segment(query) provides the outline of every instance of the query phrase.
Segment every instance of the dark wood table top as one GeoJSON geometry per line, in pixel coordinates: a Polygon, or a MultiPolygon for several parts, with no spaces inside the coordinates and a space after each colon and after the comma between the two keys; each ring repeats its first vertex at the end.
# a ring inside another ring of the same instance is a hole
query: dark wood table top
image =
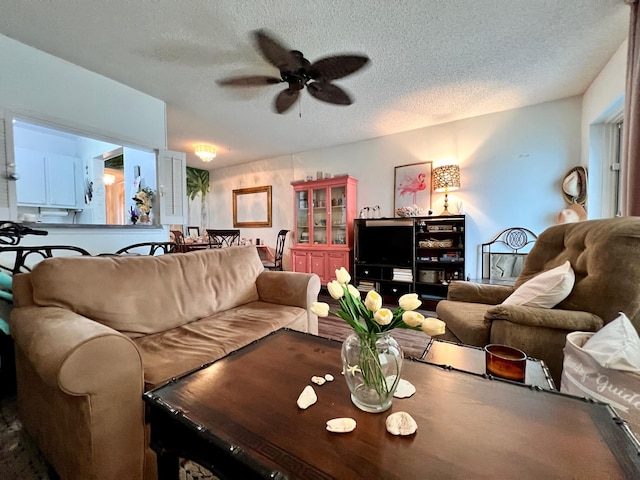
{"type": "Polygon", "coordinates": [[[183,245],[186,251],[194,250],[211,248],[213,246],[207,242],[201,241],[186,241],[183,245]]]}
{"type": "Polygon", "coordinates": [[[406,399],[394,399],[391,409],[381,414],[363,413],[351,403],[346,383],[341,375],[340,342],[288,330],[281,330],[211,364],[145,394],[145,400],[151,408],[152,447],[157,451],[184,455],[210,468],[223,478],[296,478],[307,479],[524,478],[640,478],[639,444],[625,427],[614,420],[614,412],[605,404],[585,401],[576,397],[482,377],[413,360],[404,361],[402,377],[416,385],[417,393],[406,399]],[[396,437],[385,431],[385,419],[391,412],[406,411],[417,421],[417,433],[408,437],[396,437]],[[313,375],[333,374],[336,380],[314,388],[319,402],[305,410],[297,408],[296,400],[313,375]],[[353,417],[357,423],[356,429],[347,435],[326,432],[325,421],[337,417],[353,417]]]}
{"type": "MultiPolygon", "coordinates": [[[[457,369],[467,372],[482,375],[486,374],[485,363],[485,353],[483,347],[470,346],[446,341],[431,339],[421,358],[426,361],[434,364],[457,369]]],[[[543,361],[529,357],[526,363],[525,384],[534,386],[548,390],[556,390],[556,387],[548,369],[543,361]]]]}

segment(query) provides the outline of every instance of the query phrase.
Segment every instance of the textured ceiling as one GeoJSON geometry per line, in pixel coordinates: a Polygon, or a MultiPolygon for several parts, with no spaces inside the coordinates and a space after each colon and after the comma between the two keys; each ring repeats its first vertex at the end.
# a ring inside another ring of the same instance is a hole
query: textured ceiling
{"type": "Polygon", "coordinates": [[[629,8],[622,0],[329,0],[300,1],[280,0],[68,0],[28,1],[0,0],[0,33],[166,101],[168,110],[168,148],[187,152],[188,164],[202,168],[217,167],[342,144],[581,94],[627,36],[629,8]],[[353,52],[366,54],[372,62],[358,73],[334,82],[350,92],[356,102],[348,108],[321,103],[303,91],[300,102],[283,116],[272,112],[272,103],[282,84],[241,89],[217,86],[215,79],[242,74],[278,74],[253,48],[249,32],[265,27],[291,48],[301,50],[310,61],[332,54],[353,52]],[[193,153],[193,143],[210,142],[221,149],[213,164],[202,164],[193,153]]]}

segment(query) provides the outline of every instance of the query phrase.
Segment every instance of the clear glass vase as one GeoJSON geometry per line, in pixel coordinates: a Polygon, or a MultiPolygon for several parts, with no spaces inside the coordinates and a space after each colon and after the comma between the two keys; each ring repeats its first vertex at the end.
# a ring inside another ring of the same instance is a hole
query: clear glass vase
{"type": "Polygon", "coordinates": [[[388,332],[378,333],[360,333],[352,332],[344,342],[341,352],[344,376],[351,394],[351,401],[361,410],[374,413],[386,411],[392,405],[393,395],[399,382],[402,368],[403,354],[401,347],[397,342],[388,332]]]}

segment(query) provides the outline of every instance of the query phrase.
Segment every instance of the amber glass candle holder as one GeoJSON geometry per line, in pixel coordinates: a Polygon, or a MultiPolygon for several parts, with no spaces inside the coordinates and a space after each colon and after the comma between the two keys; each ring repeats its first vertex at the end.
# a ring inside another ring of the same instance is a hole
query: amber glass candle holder
{"type": "Polygon", "coordinates": [[[486,364],[486,373],[497,377],[520,382],[525,382],[526,364],[527,355],[523,351],[509,346],[497,344],[490,344],[484,347],[486,364]]]}

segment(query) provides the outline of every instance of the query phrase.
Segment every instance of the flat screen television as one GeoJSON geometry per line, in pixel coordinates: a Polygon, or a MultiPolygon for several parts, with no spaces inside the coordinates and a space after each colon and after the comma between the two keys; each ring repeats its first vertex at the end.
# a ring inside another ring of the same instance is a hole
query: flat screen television
{"type": "Polygon", "coordinates": [[[413,221],[402,219],[390,220],[369,220],[357,221],[355,225],[355,248],[354,257],[356,265],[363,263],[411,267],[414,254],[413,242],[414,240],[413,221]]]}

